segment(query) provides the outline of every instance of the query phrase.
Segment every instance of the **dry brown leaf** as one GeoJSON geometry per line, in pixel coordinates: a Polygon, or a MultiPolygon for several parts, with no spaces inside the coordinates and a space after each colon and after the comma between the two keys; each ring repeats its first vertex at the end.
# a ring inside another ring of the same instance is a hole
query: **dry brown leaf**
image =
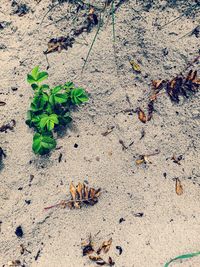
{"type": "Polygon", "coordinates": [[[141,72],[141,70],[140,65],[135,62],[134,60],[130,60],[130,64],[131,64],[133,70],[139,73],[141,72]]]}
{"type": "Polygon", "coordinates": [[[139,165],[145,162],[144,158],[142,159],[138,159],[136,160],[136,164],[139,165]]]}
{"type": "Polygon", "coordinates": [[[183,193],[183,187],[179,179],[180,178],[176,178],[176,182],[175,189],[177,195],[182,195],[183,193]]]}
{"type": "Polygon", "coordinates": [[[70,187],[70,191],[72,198],[75,203],[76,200],[76,196],[77,192],[75,187],[71,181],[70,187]]]}
{"type": "Polygon", "coordinates": [[[106,254],[109,250],[111,246],[112,242],[112,238],[111,237],[108,241],[104,241],[100,247],[97,251],[97,254],[100,254],[103,249],[104,254],[105,252],[106,254]]]}
{"type": "Polygon", "coordinates": [[[79,195],[79,199],[82,200],[83,196],[82,198],[83,194],[82,194],[84,187],[82,183],[81,185],[80,181],[77,187],[77,191],[79,195]]]}
{"type": "Polygon", "coordinates": [[[99,256],[97,256],[89,255],[89,259],[92,261],[93,261],[98,265],[104,265],[107,263],[99,256]]]}
{"type": "Polygon", "coordinates": [[[140,107],[138,110],[138,117],[141,122],[146,123],[147,121],[146,115],[145,114],[143,110],[142,111],[140,107]]]}
{"type": "Polygon", "coordinates": [[[162,85],[164,81],[162,80],[152,80],[152,84],[155,89],[157,89],[162,85]]]}

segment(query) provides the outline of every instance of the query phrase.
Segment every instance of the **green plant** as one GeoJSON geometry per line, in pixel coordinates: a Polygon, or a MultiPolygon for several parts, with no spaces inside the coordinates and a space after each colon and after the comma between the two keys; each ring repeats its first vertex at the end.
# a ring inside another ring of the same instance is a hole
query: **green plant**
{"type": "Polygon", "coordinates": [[[70,108],[76,105],[80,105],[83,103],[88,101],[88,96],[84,89],[77,87],[71,82],[67,82],[63,85],[61,85],[51,88],[46,84],[41,84],[44,80],[48,78],[48,72],[40,71],[38,65],[27,76],[27,81],[31,86],[34,92],[34,95],[30,107],[30,109],[27,113],[27,118],[26,123],[29,127],[34,128],[35,132],[33,139],[33,143],[32,148],[35,153],[42,155],[47,154],[56,147],[56,141],[54,137],[54,132],[58,130],[61,126],[65,126],[69,124],[72,120],[70,113],[70,108]]]}
{"type": "Polygon", "coordinates": [[[198,256],[200,255],[200,252],[198,252],[194,253],[184,254],[176,257],[172,259],[164,265],[164,267],[168,267],[170,264],[171,263],[180,259],[186,259],[198,256]]]}

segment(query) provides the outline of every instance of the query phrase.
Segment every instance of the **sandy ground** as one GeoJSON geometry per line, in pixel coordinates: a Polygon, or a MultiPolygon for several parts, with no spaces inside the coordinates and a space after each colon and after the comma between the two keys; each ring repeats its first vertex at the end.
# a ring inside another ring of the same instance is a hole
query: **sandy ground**
{"type": "MultiPolygon", "coordinates": [[[[33,10],[22,16],[13,13],[14,9],[9,0],[1,0],[0,20],[11,23],[0,31],[0,100],[7,104],[0,107],[0,124],[7,123],[12,119],[16,119],[16,126],[12,132],[0,133],[1,146],[7,154],[0,172],[0,219],[1,223],[0,244],[0,266],[7,266],[7,261],[19,259],[27,267],[61,267],[96,266],[82,255],[81,241],[87,238],[90,233],[96,236],[95,241],[100,242],[113,237],[113,258],[117,267],[162,267],[167,260],[180,254],[199,251],[200,231],[200,202],[199,163],[198,154],[200,146],[199,137],[199,93],[186,100],[181,99],[179,104],[172,103],[167,95],[160,96],[155,105],[156,111],[152,120],[144,125],[138,119],[137,114],[122,112],[128,108],[135,109],[139,106],[146,108],[152,79],[170,79],[183,70],[189,61],[193,60],[198,53],[200,39],[194,35],[181,37],[195,28],[199,24],[200,13],[189,14],[163,27],[167,23],[183,13],[188,7],[187,1],[127,1],[116,11],[116,42],[114,51],[112,39],[112,22],[110,18],[102,29],[95,44],[84,72],[81,76],[81,68],[96,30],[81,35],[70,50],[49,54],[49,84],[54,85],[70,80],[83,87],[90,93],[90,102],[73,113],[74,123],[63,135],[58,137],[58,146],[62,146],[61,150],[56,150],[48,157],[36,157],[31,150],[33,132],[25,124],[26,112],[29,106],[32,92],[25,80],[27,74],[36,64],[46,70],[47,62],[43,53],[50,38],[67,34],[72,26],[72,17],[69,12],[72,5],[65,3],[51,11],[40,26],[40,22],[52,1],[43,0],[38,4],[31,0],[24,2],[33,10]],[[98,204],[92,207],[85,207],[80,210],[56,209],[44,211],[44,207],[57,203],[68,195],[70,181],[78,182],[88,181],[91,186],[102,188],[103,192],[98,204]],[[135,161],[139,155],[153,153],[158,148],[161,154],[151,157],[151,164],[136,166],[135,161]],[[134,73],[128,59],[138,60],[142,70],[141,74],[134,73]],[[180,197],[175,192],[175,177],[181,180],[184,192],[180,197]],[[173,154],[184,155],[180,165],[176,164],[170,159],[173,154]],[[15,234],[15,230],[21,224],[25,235],[20,239],[15,234]],[[66,14],[70,17],[58,23],[48,24],[66,14]],[[122,255],[116,256],[116,245],[123,247],[122,255]],[[29,252],[20,255],[20,244],[24,245],[29,252]],[[101,134],[114,125],[113,132],[106,136],[101,134]],[[123,150],[119,140],[123,140],[128,149],[123,150]],[[64,156],[59,164],[58,159],[61,152],[64,156]],[[143,217],[136,217],[135,213],[143,213],[143,217]],[[145,133],[144,138],[140,139],[143,129],[145,133]],[[35,175],[30,184],[30,175],[35,175]],[[31,200],[30,205],[26,204],[25,200],[31,200]],[[38,260],[34,259],[39,251],[38,260]],[[124,218],[123,222],[119,223],[120,218],[124,218]],[[76,142],[79,148],[73,147],[76,142]],[[131,101],[127,103],[127,95],[131,101]],[[15,86],[18,90],[12,91],[15,86]]],[[[178,262],[170,266],[200,267],[200,256],[180,263],[178,262]]]]}

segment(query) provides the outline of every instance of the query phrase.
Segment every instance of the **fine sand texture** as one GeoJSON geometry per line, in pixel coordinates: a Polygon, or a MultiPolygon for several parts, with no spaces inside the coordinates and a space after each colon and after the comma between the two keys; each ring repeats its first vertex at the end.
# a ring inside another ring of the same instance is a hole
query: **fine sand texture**
{"type": "MultiPolygon", "coordinates": [[[[200,33],[192,31],[200,24],[200,1],[169,1],[160,0],[152,1],[115,1],[115,42],[113,42],[113,28],[110,4],[103,14],[104,23],[100,29],[86,65],[82,73],[82,67],[98,26],[94,26],[89,32],[84,32],[77,36],[71,48],[47,54],[48,62],[43,52],[47,49],[47,43],[51,38],[70,35],[84,20],[87,9],[77,10],[76,1],[62,1],[40,0],[0,0],[0,22],[3,26],[0,30],[0,100],[7,104],[0,106],[0,126],[14,119],[16,123],[15,129],[0,133],[0,144],[6,155],[1,164],[0,175],[0,266],[7,267],[9,261],[20,260],[22,267],[90,267],[98,265],[82,255],[81,243],[91,234],[96,245],[112,237],[113,242],[106,258],[111,255],[117,267],[163,267],[166,262],[178,255],[200,251],[200,162],[199,158],[200,144],[200,124],[199,91],[188,98],[180,97],[179,103],[172,102],[166,93],[161,94],[155,102],[153,118],[145,124],[140,121],[136,112],[138,107],[146,111],[152,88],[152,80],[169,80],[185,70],[190,62],[199,55],[200,43],[200,33]],[[26,76],[37,64],[44,70],[48,69],[49,77],[48,82],[52,86],[69,81],[85,88],[90,97],[89,102],[72,112],[73,122],[65,131],[57,136],[58,148],[48,156],[37,156],[32,151],[33,132],[25,123],[26,115],[33,93],[26,81],[26,76]],[[59,208],[43,209],[69,197],[69,186],[72,180],[75,185],[86,181],[91,187],[103,189],[97,205],[85,206],[80,209],[59,208]],[[151,154],[156,151],[160,153],[150,157],[147,163],[135,164],[139,156],[151,154]],[[175,190],[176,178],[180,179],[183,189],[182,195],[178,195],[175,190]],[[19,4],[25,4],[29,8],[26,14],[16,13],[19,4]],[[137,62],[141,68],[141,72],[134,71],[129,60],[137,62]],[[24,235],[20,238],[16,236],[15,231],[18,226],[22,227],[24,235]],[[178,164],[171,159],[174,153],[175,157],[183,156],[178,164]],[[120,256],[115,246],[120,246],[123,250],[120,256]],[[20,245],[27,249],[22,254],[20,245]],[[62,152],[62,160],[57,161],[62,152]],[[103,133],[110,130],[107,135],[103,133]]],[[[200,257],[170,263],[170,267],[200,267],[200,257]]],[[[89,1],[94,5],[104,7],[105,1],[89,1]]],[[[199,60],[190,69],[199,70],[199,60]]]]}

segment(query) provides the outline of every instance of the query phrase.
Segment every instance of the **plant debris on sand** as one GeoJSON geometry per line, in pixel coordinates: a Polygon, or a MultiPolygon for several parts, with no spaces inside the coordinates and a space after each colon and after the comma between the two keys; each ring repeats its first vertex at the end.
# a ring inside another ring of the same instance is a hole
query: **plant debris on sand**
{"type": "Polygon", "coordinates": [[[92,206],[96,204],[101,193],[101,189],[99,188],[97,189],[91,188],[87,185],[84,183],[77,183],[79,184],[75,187],[73,183],[71,182],[69,190],[71,195],[71,199],[67,200],[64,200],[59,203],[49,207],[45,208],[45,210],[47,210],[51,208],[60,206],[63,208],[69,207],[70,209],[77,208],[75,209],[79,209],[84,205],[90,205],[92,206]]]}

